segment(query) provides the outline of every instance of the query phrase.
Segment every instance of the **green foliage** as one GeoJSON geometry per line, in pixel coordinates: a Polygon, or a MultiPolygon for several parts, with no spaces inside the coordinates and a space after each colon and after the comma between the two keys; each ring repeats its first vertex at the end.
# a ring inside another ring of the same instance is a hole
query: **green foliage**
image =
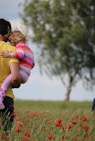
{"type": "Polygon", "coordinates": [[[72,78],[72,84],[71,86],[81,79],[88,86],[89,86],[93,87],[95,83],[95,77],[94,73],[95,65],[95,15],[95,1],[93,0],[51,0],[31,0],[28,2],[23,4],[23,12],[21,16],[23,21],[27,28],[28,27],[33,31],[33,35],[31,38],[38,46],[38,48],[40,51],[38,55],[39,61],[39,65],[42,71],[45,71],[48,75],[53,76],[58,76],[63,82],[64,80],[64,75],[68,73],[68,76],[72,78]]]}

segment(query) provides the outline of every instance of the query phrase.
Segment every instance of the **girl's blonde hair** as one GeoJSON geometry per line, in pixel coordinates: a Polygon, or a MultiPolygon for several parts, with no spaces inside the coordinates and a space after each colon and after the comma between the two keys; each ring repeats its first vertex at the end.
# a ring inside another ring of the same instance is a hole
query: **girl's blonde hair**
{"type": "Polygon", "coordinates": [[[12,31],[9,36],[9,38],[8,38],[11,44],[14,45],[18,44],[20,42],[24,42],[25,44],[26,40],[26,37],[21,31],[17,30],[13,31],[12,31]]]}

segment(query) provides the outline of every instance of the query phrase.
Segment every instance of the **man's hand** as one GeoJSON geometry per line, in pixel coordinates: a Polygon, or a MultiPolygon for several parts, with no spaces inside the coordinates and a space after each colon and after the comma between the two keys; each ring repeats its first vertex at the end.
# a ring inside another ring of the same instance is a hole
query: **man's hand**
{"type": "Polygon", "coordinates": [[[20,74],[19,71],[19,63],[12,62],[11,64],[10,62],[10,66],[12,77],[12,86],[11,84],[12,88],[19,88],[21,83],[22,83],[22,79],[20,74]]]}
{"type": "Polygon", "coordinates": [[[14,76],[12,79],[12,85],[11,83],[12,88],[19,88],[20,87],[23,80],[22,79],[19,73],[18,76],[15,80],[14,76]]]}
{"type": "Polygon", "coordinates": [[[12,88],[19,88],[21,84],[19,83],[17,82],[19,81],[13,81],[11,85],[12,88]]]}
{"type": "Polygon", "coordinates": [[[9,52],[7,51],[3,51],[1,52],[0,53],[0,57],[6,58],[9,57],[9,52]]]}

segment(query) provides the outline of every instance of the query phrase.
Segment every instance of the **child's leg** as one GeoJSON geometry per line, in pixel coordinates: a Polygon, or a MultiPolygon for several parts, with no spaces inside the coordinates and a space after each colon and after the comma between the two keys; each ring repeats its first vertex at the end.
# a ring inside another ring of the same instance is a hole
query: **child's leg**
{"type": "Polygon", "coordinates": [[[1,90],[2,89],[5,91],[7,91],[8,87],[11,85],[12,79],[12,75],[10,75],[12,74],[8,75],[6,79],[4,81],[1,86],[1,90]]]}
{"type": "MultiPolygon", "coordinates": [[[[0,103],[2,103],[6,94],[6,92],[9,86],[11,85],[12,81],[12,75],[10,74],[4,81],[1,86],[0,93],[0,103]]],[[[27,81],[29,76],[24,72],[25,71],[20,70],[20,74],[23,80],[23,84],[24,83],[27,81]]]]}
{"type": "Polygon", "coordinates": [[[8,88],[11,84],[12,80],[11,82],[12,78],[12,75],[10,74],[4,81],[1,86],[0,93],[0,109],[4,109],[5,107],[3,103],[4,97],[5,99],[6,92],[8,88]]]}
{"type": "MultiPolygon", "coordinates": [[[[1,90],[2,89],[5,91],[7,91],[8,87],[11,85],[12,81],[12,75],[11,74],[9,75],[8,76],[4,81],[1,86],[1,90]]],[[[23,80],[23,83],[25,83],[28,79],[29,76],[23,71],[21,69],[19,72],[23,80]]]]}
{"type": "Polygon", "coordinates": [[[24,83],[28,80],[29,76],[27,73],[22,70],[19,71],[21,76],[23,80],[23,84],[24,83]]]}

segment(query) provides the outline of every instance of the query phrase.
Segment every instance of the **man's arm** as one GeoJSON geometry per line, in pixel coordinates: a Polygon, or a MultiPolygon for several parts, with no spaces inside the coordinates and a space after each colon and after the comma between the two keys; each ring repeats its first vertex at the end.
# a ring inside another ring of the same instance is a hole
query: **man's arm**
{"type": "Polygon", "coordinates": [[[12,87],[15,88],[21,87],[20,86],[20,85],[22,81],[21,77],[19,73],[19,63],[13,62],[10,63],[10,68],[12,76],[12,87]]]}
{"type": "Polygon", "coordinates": [[[23,59],[24,57],[24,53],[23,49],[19,49],[15,52],[4,51],[0,51],[0,57],[9,58],[14,58],[23,59]]]}

